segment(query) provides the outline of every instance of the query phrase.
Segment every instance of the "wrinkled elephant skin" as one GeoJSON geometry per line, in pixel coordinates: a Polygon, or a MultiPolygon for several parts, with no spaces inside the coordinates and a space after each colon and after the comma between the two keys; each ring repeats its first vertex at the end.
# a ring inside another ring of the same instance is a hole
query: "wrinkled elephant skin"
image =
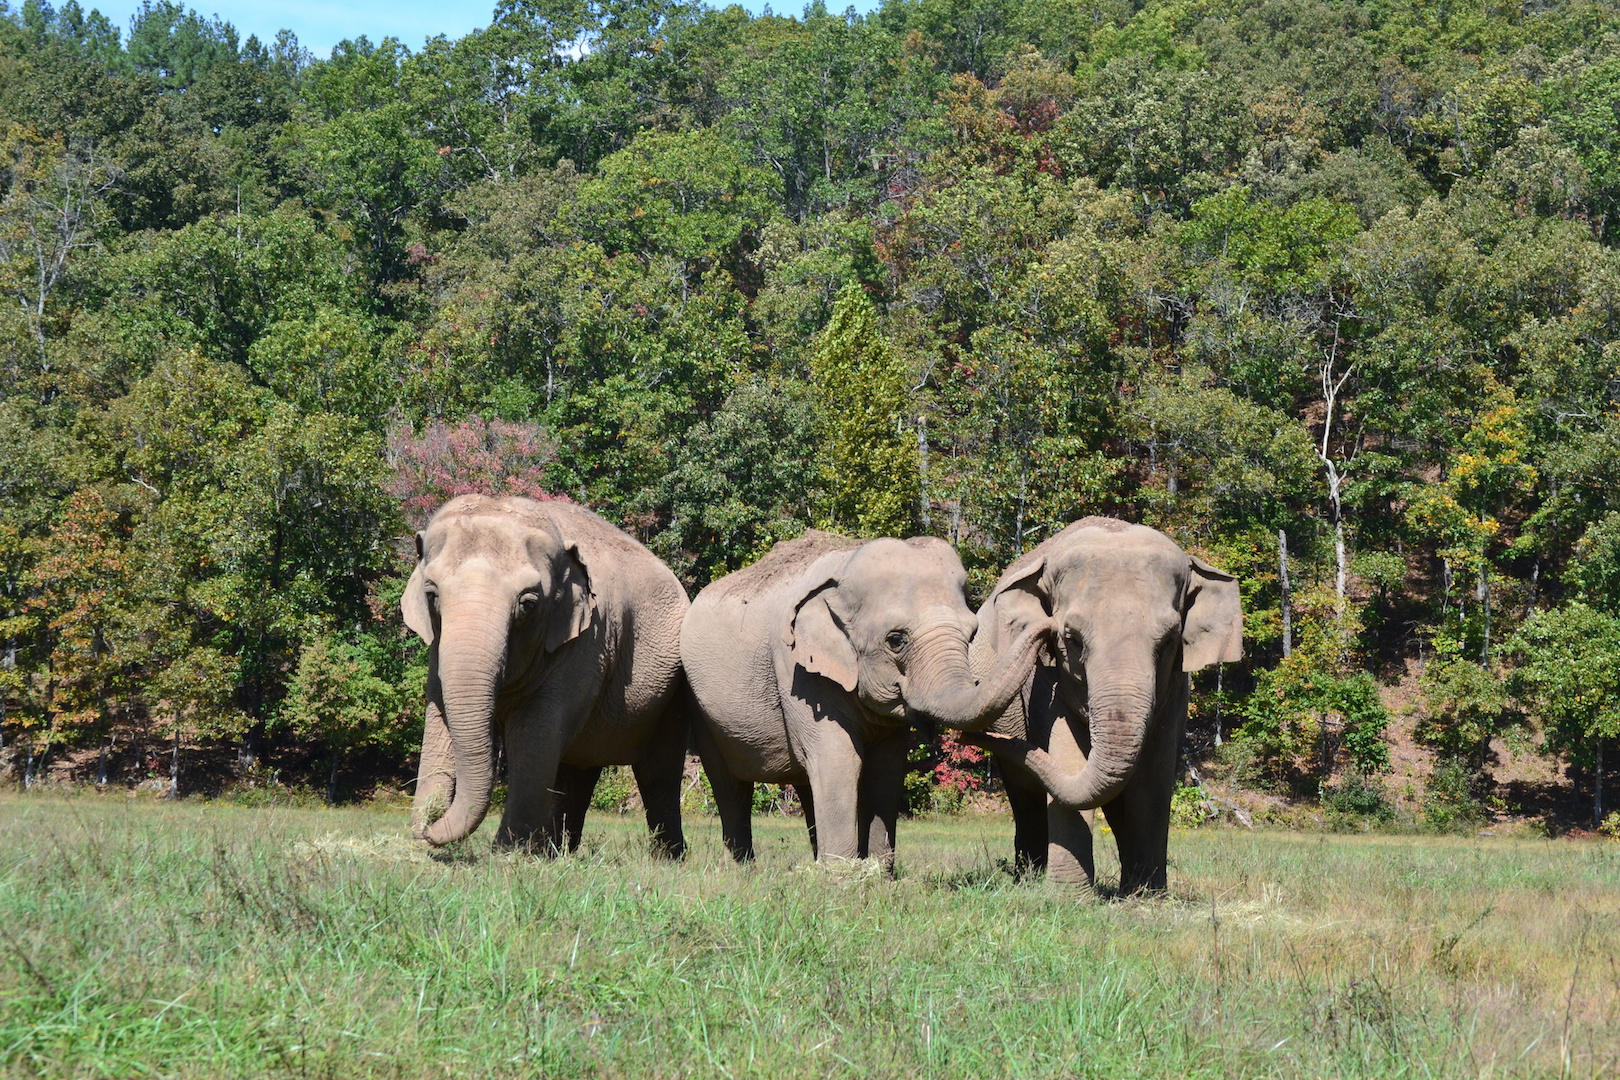
{"type": "Polygon", "coordinates": [[[1026,691],[978,743],[993,750],[1006,775],[1015,818],[1017,863],[1030,868],[1046,867],[1051,878],[1089,890],[1095,885],[1090,810],[1101,807],[1119,845],[1122,893],[1165,888],[1170,807],[1187,709],[1190,671],[1242,658],[1240,599],[1235,579],[1189,555],[1158,530],[1106,518],[1086,518],[1069,526],[1008,567],[980,611],[973,660],[975,670],[988,670],[1030,622],[1051,618],[1058,624],[1055,661],[1038,664],[1026,691]]]}
{"type": "Polygon", "coordinates": [[[682,660],[699,706],[698,745],[719,808],[726,844],[739,861],[752,857],[750,810],[754,782],[794,783],[804,804],[813,850],[822,859],[880,858],[892,871],[895,824],[903,806],[909,723],[918,719],[973,731],[996,721],[1027,682],[1041,644],[1051,637],[1050,620],[1033,620],[977,681],[969,668],[968,646],[977,624],[965,596],[965,573],[953,549],[938,539],[854,541],[813,530],[801,539],[778,544],[757,564],[712,583],[696,597],[682,633],[682,660]]]}
{"type": "Polygon", "coordinates": [[[584,508],[558,501],[460,496],[441,507],[417,538],[419,560],[400,602],[405,623],[429,645],[426,720],[412,831],[435,845],[455,842],[475,832],[489,808],[494,778],[494,737],[505,739],[507,799],[496,844],[547,853],[574,847],[601,768],[624,763],[633,767],[657,851],[675,857],[684,851],[678,801],[691,720],[679,660],[679,629],[689,605],[684,590],[668,568],[636,541],[584,508]]]}

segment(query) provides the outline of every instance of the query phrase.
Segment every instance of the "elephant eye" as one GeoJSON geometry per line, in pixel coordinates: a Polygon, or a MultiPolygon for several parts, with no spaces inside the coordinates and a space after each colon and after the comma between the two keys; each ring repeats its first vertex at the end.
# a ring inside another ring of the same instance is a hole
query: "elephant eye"
{"type": "Polygon", "coordinates": [[[520,595],[517,601],[517,608],[520,616],[526,616],[532,612],[538,604],[540,596],[536,593],[525,593],[520,595]]]}
{"type": "Polygon", "coordinates": [[[885,640],[887,645],[892,651],[899,651],[905,647],[908,639],[906,633],[901,630],[890,631],[885,640]]]}

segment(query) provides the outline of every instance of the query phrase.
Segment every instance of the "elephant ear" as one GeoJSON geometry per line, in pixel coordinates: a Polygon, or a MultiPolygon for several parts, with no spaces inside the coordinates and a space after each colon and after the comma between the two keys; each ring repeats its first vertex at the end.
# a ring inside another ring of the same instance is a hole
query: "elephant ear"
{"type": "Polygon", "coordinates": [[[808,671],[828,678],[848,692],[854,692],[858,680],[857,657],[848,632],[847,620],[839,610],[837,600],[838,579],[826,579],[808,592],[797,604],[786,634],[794,663],[808,671]]]}
{"type": "Polygon", "coordinates": [[[1196,557],[1189,557],[1191,570],[1184,601],[1183,632],[1183,671],[1194,672],[1217,662],[1234,662],[1242,659],[1242,617],[1240,595],[1236,578],[1210,566],[1196,557]]]}
{"type": "Polygon", "coordinates": [[[566,543],[556,561],[556,565],[561,572],[556,577],[550,598],[545,645],[546,651],[555,651],[584,632],[590,624],[597,604],[591,586],[589,572],[576,543],[566,543]]]}
{"type": "Polygon", "coordinates": [[[402,615],[406,626],[415,633],[428,645],[432,645],[435,638],[430,608],[424,588],[425,577],[420,561],[413,570],[400,600],[402,615]]]}
{"type": "Polygon", "coordinates": [[[981,618],[981,628],[988,625],[993,636],[989,644],[998,650],[1018,639],[1029,626],[1051,616],[1051,593],[1044,579],[1047,559],[1042,554],[1021,565],[1016,565],[1004,574],[980,609],[989,619],[981,618]]]}

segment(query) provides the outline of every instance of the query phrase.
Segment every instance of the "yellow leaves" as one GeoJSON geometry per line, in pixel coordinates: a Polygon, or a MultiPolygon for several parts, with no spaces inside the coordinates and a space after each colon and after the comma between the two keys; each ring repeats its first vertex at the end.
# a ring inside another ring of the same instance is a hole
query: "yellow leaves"
{"type": "Polygon", "coordinates": [[[1533,490],[1540,476],[1536,468],[1525,461],[1530,438],[1521,407],[1510,389],[1496,385],[1492,379],[1486,406],[1478,413],[1447,462],[1445,480],[1417,488],[1408,503],[1407,518],[1418,530],[1449,542],[1451,548],[1439,554],[1457,564],[1471,566],[1483,558],[1485,549],[1502,531],[1501,515],[1533,490]]]}

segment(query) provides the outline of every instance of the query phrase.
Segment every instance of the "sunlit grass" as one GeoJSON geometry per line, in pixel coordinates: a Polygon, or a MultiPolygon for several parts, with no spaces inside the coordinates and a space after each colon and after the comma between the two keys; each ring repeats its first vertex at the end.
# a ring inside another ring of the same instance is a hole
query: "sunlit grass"
{"type": "Polygon", "coordinates": [[[1,796],[0,810],[0,1068],[11,1075],[654,1076],[1611,1076],[1620,1068],[1620,844],[1208,832],[1175,835],[1169,897],[1079,904],[1041,882],[1018,883],[1002,868],[1011,824],[993,816],[904,822],[899,881],[887,882],[863,868],[809,868],[801,821],[758,818],[758,865],[732,867],[711,821],[688,823],[694,851],[681,865],[652,860],[634,818],[594,817],[581,855],[552,862],[488,853],[487,829],[455,852],[430,853],[407,839],[405,811],[246,809],[125,799],[1,796]]]}

